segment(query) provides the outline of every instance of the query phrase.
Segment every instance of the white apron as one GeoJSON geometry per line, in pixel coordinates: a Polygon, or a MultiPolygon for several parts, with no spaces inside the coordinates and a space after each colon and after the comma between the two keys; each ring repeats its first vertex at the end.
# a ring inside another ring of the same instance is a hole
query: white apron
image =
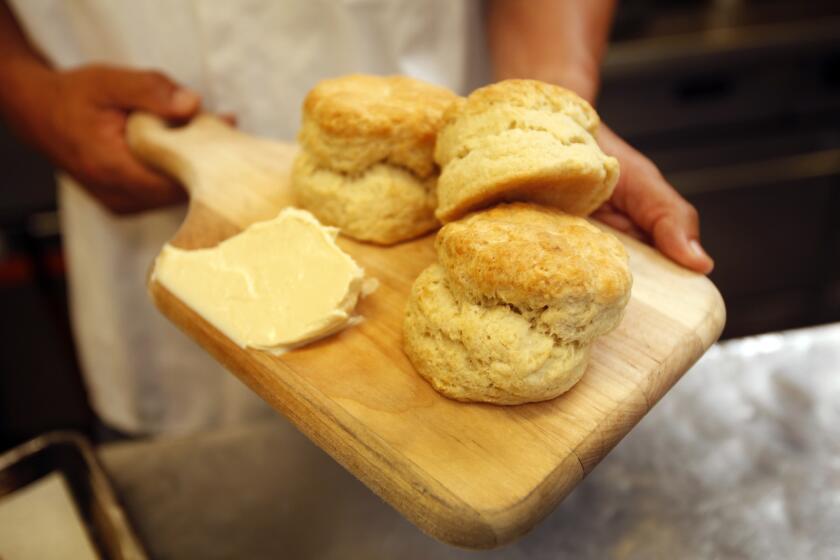
{"type": "MultiPolygon", "coordinates": [[[[12,8],[30,40],[55,67],[64,69],[90,63],[104,63],[141,69],[155,68],[202,94],[207,110],[236,113],[241,130],[284,140],[293,140],[299,124],[299,107],[306,92],[320,79],[355,72],[381,74],[402,73],[449,87],[463,94],[487,79],[481,6],[477,0],[256,0],[229,2],[221,0],[142,0],[12,0],[12,8]]],[[[68,267],[71,313],[81,364],[95,410],[110,426],[132,433],[184,432],[241,422],[269,412],[265,404],[156,312],[145,293],[145,276],[152,259],[182,221],[185,208],[173,208],[122,218],[111,215],[67,176],[59,176],[59,204],[68,267]]]]}

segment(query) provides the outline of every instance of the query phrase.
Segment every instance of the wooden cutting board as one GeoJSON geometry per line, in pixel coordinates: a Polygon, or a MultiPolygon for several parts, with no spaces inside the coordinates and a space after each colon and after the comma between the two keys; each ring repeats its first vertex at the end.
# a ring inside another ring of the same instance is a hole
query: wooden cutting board
{"type": "MultiPolygon", "coordinates": [[[[155,304],[172,321],[342,465],[423,530],[442,541],[470,548],[492,548],[524,534],[549,512],[591,471],[720,335],[726,314],[719,292],[708,279],[680,268],[647,246],[619,234],[629,252],[634,281],[632,297],[620,327],[594,344],[590,366],[580,383],[568,393],[548,402],[510,407],[455,402],[438,395],[414,370],[401,350],[401,326],[404,307],[413,279],[434,260],[433,235],[386,249],[341,238],[340,245],[380,282],[380,288],[358,306],[366,321],[339,334],[279,357],[238,347],[160,285],[151,281],[148,287],[155,304]]],[[[287,176],[296,147],[241,134],[211,116],[200,116],[183,128],[171,129],[152,116],[137,114],[128,121],[129,144],[142,159],[182,181],[191,195],[188,217],[171,242],[185,250],[213,246],[254,221],[274,217],[280,208],[292,203],[287,176]]]]}

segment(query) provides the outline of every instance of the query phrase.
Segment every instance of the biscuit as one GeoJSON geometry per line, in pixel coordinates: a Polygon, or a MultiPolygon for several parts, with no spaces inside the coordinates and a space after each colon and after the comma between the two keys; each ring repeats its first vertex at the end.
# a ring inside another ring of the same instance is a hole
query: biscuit
{"type": "Polygon", "coordinates": [[[321,81],[310,91],[304,101],[302,126],[298,138],[301,145],[310,153],[317,165],[348,174],[360,173],[373,164],[381,162],[405,168],[421,178],[428,178],[437,172],[433,156],[435,141],[445,110],[459,96],[446,89],[404,76],[388,76],[351,75],[343,77],[321,81]]]}
{"type": "Polygon", "coordinates": [[[418,277],[410,295],[404,322],[404,350],[420,374],[442,393],[455,399],[510,404],[546,400],[565,392],[583,376],[593,339],[617,327],[630,296],[632,281],[626,251],[617,239],[581,218],[554,209],[523,203],[512,203],[475,213],[442,227],[436,241],[438,261],[418,277]]]}
{"type": "Polygon", "coordinates": [[[443,394],[453,399],[465,401],[482,401],[509,405],[551,399],[571,388],[584,374],[590,346],[577,344],[557,344],[553,338],[534,329],[526,318],[503,305],[484,306],[458,298],[448,289],[444,271],[440,265],[435,264],[423,271],[414,284],[404,320],[404,345],[406,353],[418,372],[443,394]]]}
{"type": "Polygon", "coordinates": [[[560,339],[585,343],[615,328],[629,299],[632,282],[626,249],[613,235],[601,230],[584,219],[549,208],[523,203],[511,203],[473,214],[444,226],[436,237],[437,258],[446,271],[452,288],[465,298],[493,305],[501,303],[511,306],[534,321],[538,328],[560,339]]]}
{"type": "Polygon", "coordinates": [[[546,204],[576,215],[588,215],[609,198],[618,179],[619,169],[617,160],[603,153],[594,138],[599,122],[598,116],[589,104],[569,90],[533,80],[506,80],[474,91],[467,99],[454,102],[446,111],[435,149],[435,159],[442,169],[438,185],[438,218],[445,223],[456,219],[473,210],[489,206],[500,201],[520,200],[546,204]]]}
{"type": "Polygon", "coordinates": [[[342,233],[353,238],[387,245],[416,237],[437,227],[438,223],[434,216],[436,202],[434,186],[435,178],[422,180],[405,169],[381,163],[373,165],[357,176],[350,176],[317,166],[307,152],[301,152],[294,161],[292,173],[298,205],[310,210],[322,223],[339,227],[342,233]]]}
{"type": "Polygon", "coordinates": [[[403,76],[388,77],[352,75],[323,81],[311,90],[304,101],[302,123],[298,138],[302,149],[292,174],[292,187],[298,198],[298,203],[327,224],[339,227],[343,233],[360,240],[391,244],[425,233],[439,225],[434,217],[436,182],[439,170],[433,159],[435,139],[446,108],[459,97],[448,90],[403,76]]]}

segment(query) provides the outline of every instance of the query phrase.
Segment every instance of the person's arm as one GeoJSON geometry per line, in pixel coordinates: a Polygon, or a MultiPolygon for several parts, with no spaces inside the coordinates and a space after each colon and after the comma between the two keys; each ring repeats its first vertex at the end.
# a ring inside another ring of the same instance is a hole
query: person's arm
{"type": "MultiPolygon", "coordinates": [[[[491,0],[487,20],[491,54],[496,79],[533,78],[570,88],[594,105],[599,85],[599,69],[606,46],[616,0],[491,0]]],[[[594,216],[609,225],[643,239],[650,239],[663,253],[684,266],[703,273],[711,272],[713,262],[700,245],[699,222],[696,210],[666,181],[653,163],[602,124],[598,133],[598,140],[605,152],[616,157],[621,165],[620,179],[612,197],[594,216]]]]}
{"type": "Polygon", "coordinates": [[[129,151],[124,134],[127,115],[133,110],[145,110],[171,120],[186,120],[199,110],[200,98],[194,93],[180,87],[158,72],[129,70],[103,66],[88,66],[68,71],[57,71],[51,68],[28,43],[6,3],[0,0],[0,77],[3,85],[0,89],[0,114],[15,132],[87,188],[92,195],[113,212],[125,214],[168,205],[185,199],[185,193],[176,183],[141,164],[129,151]]]}

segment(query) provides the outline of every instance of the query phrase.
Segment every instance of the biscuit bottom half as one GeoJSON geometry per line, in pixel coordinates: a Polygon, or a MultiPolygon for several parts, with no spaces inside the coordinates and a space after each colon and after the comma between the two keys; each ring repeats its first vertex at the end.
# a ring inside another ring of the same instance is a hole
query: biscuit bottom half
{"type": "Polygon", "coordinates": [[[419,373],[441,393],[453,399],[511,405],[551,399],[567,391],[580,380],[588,364],[590,345],[576,342],[566,343],[538,330],[529,320],[514,308],[503,304],[486,306],[458,297],[449,289],[443,268],[435,263],[422,272],[413,286],[404,321],[404,347],[407,355],[419,373]]]}
{"type": "Polygon", "coordinates": [[[488,136],[481,141],[473,140],[461,157],[451,159],[443,166],[439,181],[437,217],[444,223],[457,219],[469,212],[503,201],[528,201],[561,209],[568,213],[583,216],[590,214],[609,198],[618,180],[619,170],[617,160],[603,154],[591,135],[581,129],[579,135],[587,140],[566,144],[557,139],[557,135],[547,131],[512,129],[488,136]]]}
{"type": "Polygon", "coordinates": [[[436,177],[422,180],[408,170],[385,163],[375,164],[359,174],[349,175],[318,166],[310,155],[303,150],[295,160],[292,171],[292,186],[298,204],[316,216],[322,223],[338,227],[343,234],[358,240],[388,245],[416,237],[434,229],[439,225],[434,215],[436,205],[436,177]]]}

